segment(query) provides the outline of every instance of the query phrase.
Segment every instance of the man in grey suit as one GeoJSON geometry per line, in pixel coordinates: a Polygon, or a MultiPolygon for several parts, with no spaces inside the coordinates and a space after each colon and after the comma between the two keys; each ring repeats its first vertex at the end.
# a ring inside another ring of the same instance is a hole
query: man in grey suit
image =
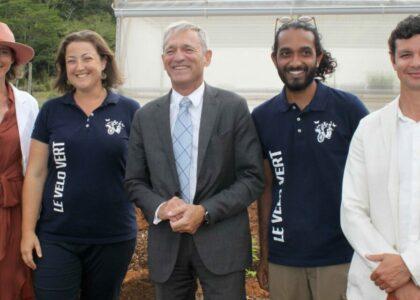
{"type": "Polygon", "coordinates": [[[197,278],[199,279],[206,299],[245,299],[245,270],[251,263],[251,244],[247,206],[261,194],[263,187],[262,155],[254,126],[244,99],[231,92],[212,87],[204,83],[203,76],[204,68],[210,64],[212,53],[207,46],[206,33],[199,27],[187,22],[179,22],[169,26],[164,34],[162,59],[165,69],[171,80],[172,89],[168,94],[149,103],[136,113],[130,138],[126,178],[126,187],[132,200],[141,208],[150,225],[149,230],[148,248],[150,277],[155,282],[157,299],[194,299],[197,278]]]}

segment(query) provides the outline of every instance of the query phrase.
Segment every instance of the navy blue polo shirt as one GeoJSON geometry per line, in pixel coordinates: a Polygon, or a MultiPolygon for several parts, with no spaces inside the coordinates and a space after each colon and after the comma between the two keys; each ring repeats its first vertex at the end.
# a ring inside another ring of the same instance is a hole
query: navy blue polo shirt
{"type": "Polygon", "coordinates": [[[76,105],[72,92],[63,96],[46,102],[41,109],[35,124],[32,138],[47,144],[49,148],[48,167],[48,173],[43,192],[41,213],[37,225],[37,233],[40,239],[51,241],[59,241],[77,243],[97,244],[118,242],[135,238],[137,230],[135,214],[133,204],[129,200],[123,186],[129,134],[134,113],[139,108],[139,104],[135,101],[109,91],[105,100],[89,117],[76,105]]]}
{"type": "Polygon", "coordinates": [[[269,261],[276,264],[300,267],[310,267],[332,265],[350,262],[353,251],[343,234],[340,225],[340,212],[342,179],[350,141],[360,119],[369,112],[356,96],[324,85],[317,81],[317,90],[310,104],[302,111],[294,104],[289,104],[286,98],[285,89],[278,95],[255,108],[252,114],[261,142],[265,158],[270,164],[273,178],[272,187],[272,203],[269,226],[269,261]]]}

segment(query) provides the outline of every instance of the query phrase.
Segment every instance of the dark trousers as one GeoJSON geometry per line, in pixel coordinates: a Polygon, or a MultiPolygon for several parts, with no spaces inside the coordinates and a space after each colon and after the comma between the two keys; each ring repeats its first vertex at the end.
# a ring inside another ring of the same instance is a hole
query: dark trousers
{"type": "Polygon", "coordinates": [[[120,288],[135,248],[136,239],[116,243],[96,245],[75,244],[73,243],[41,241],[41,245],[43,257],[36,260],[37,267],[34,273],[34,287],[37,300],[71,300],[75,299],[92,300],[116,300],[119,298],[120,288]]]}
{"type": "Polygon", "coordinates": [[[217,275],[209,271],[203,263],[198,253],[191,235],[187,234],[182,234],[180,248],[176,264],[173,272],[168,280],[163,283],[155,283],[156,289],[156,299],[161,300],[194,300],[197,287],[196,283],[198,278],[202,287],[205,300],[243,300],[246,298],[245,293],[245,271],[240,271],[222,275],[217,275]]]}

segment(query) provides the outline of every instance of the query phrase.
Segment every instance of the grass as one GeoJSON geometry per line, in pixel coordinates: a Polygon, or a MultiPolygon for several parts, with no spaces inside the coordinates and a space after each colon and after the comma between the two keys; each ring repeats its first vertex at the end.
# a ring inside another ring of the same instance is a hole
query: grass
{"type": "Polygon", "coordinates": [[[40,107],[48,100],[55,97],[59,95],[57,92],[53,91],[34,91],[32,94],[38,102],[40,107]]]}

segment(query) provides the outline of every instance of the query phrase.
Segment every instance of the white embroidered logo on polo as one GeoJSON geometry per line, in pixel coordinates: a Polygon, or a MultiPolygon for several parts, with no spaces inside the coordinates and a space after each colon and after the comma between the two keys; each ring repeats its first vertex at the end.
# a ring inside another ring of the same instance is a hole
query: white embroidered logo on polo
{"type": "Polygon", "coordinates": [[[107,127],[107,132],[109,135],[113,135],[114,133],[119,134],[121,133],[122,128],[126,127],[125,126],[122,122],[123,121],[118,121],[109,119],[105,119],[106,124],[105,125],[106,129],[107,127]]]}
{"type": "Polygon", "coordinates": [[[319,121],[314,121],[315,127],[315,131],[318,135],[317,136],[317,140],[319,143],[323,143],[325,140],[326,139],[331,139],[333,133],[335,128],[337,126],[333,121],[327,122],[325,121],[321,122],[318,120],[319,121]]]}

